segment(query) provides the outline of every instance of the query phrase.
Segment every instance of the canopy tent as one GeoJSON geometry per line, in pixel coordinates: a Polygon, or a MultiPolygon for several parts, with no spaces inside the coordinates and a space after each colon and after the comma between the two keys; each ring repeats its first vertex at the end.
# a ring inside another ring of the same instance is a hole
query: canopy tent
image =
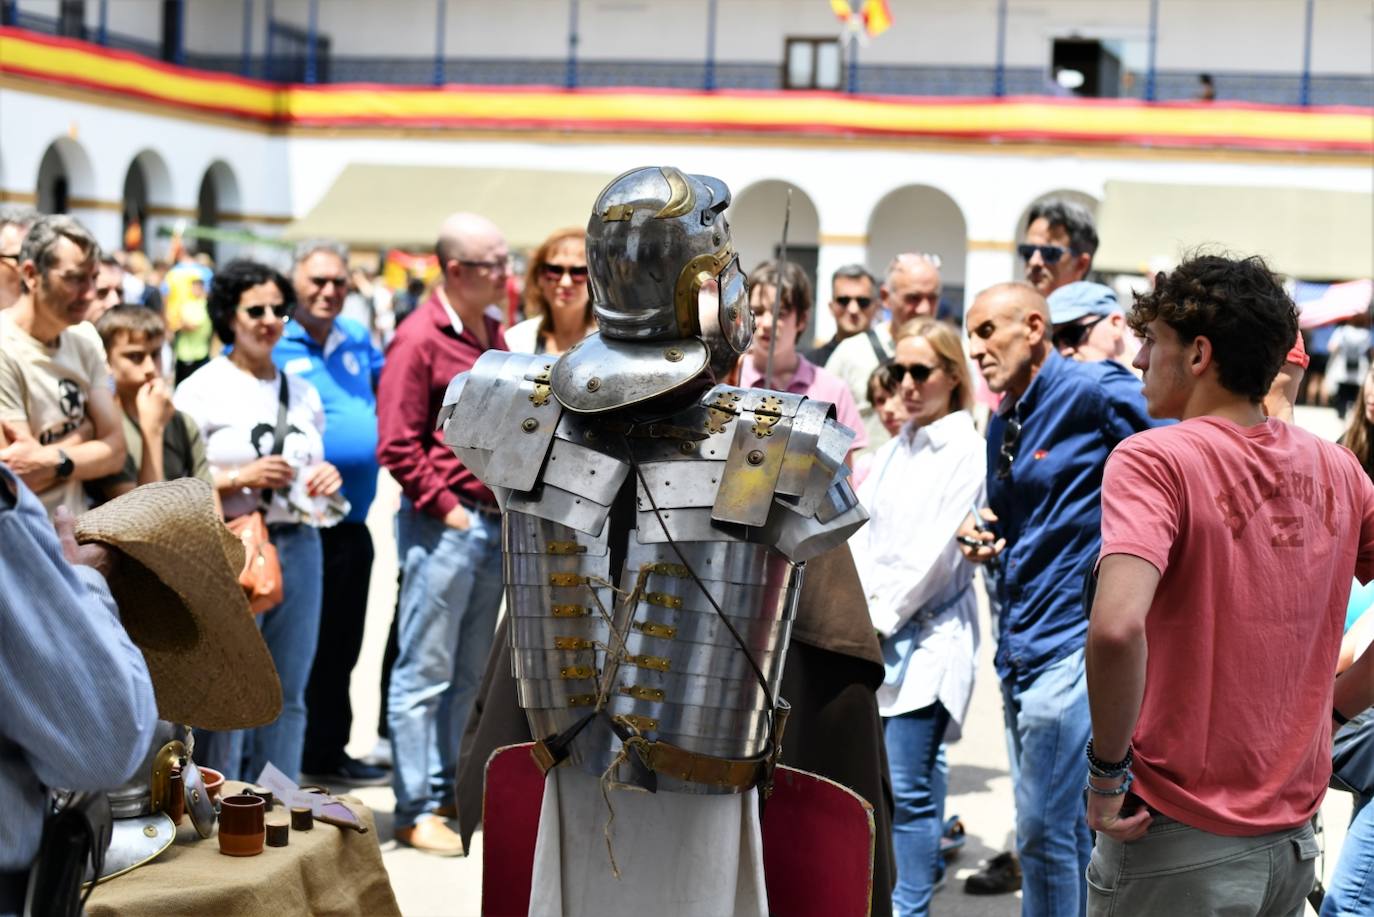
{"type": "Polygon", "coordinates": [[[1159,260],[1178,261],[1189,251],[1198,248],[1264,256],[1274,270],[1292,277],[1315,280],[1349,280],[1374,276],[1374,196],[1369,193],[1299,189],[1164,184],[1108,181],[1098,215],[1097,227],[1102,243],[1093,263],[1097,271],[1148,274],[1150,264],[1159,260]]]}
{"type": "Polygon", "coordinates": [[[568,226],[585,226],[598,193],[616,176],[610,173],[349,163],[318,203],[302,218],[290,224],[283,233],[287,239],[332,238],[359,249],[380,250],[388,248],[432,249],[440,222],[456,211],[471,211],[488,217],[502,229],[512,250],[536,248],[552,231],[568,226]]]}

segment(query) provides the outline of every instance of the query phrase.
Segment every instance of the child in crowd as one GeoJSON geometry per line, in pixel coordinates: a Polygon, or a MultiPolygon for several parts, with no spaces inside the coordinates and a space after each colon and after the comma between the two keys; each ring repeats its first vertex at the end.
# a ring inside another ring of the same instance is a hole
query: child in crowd
{"type": "Polygon", "coordinates": [[[158,313],[142,306],[120,305],[108,310],[95,325],[104,345],[117,400],[122,409],[127,452],[125,467],[119,474],[92,482],[90,489],[96,503],[115,498],[141,484],[184,477],[197,477],[214,487],[199,429],[186,415],[172,407],[172,389],[159,370],[166,325],[158,313]]]}
{"type": "MultiPolygon", "coordinates": [[[[903,401],[899,395],[888,364],[884,363],[875,368],[869,377],[867,385],[867,399],[889,436],[896,436],[908,417],[903,401]]],[[[872,452],[858,457],[855,463],[853,478],[856,489],[861,484],[871,468],[872,460],[872,452]]]]}

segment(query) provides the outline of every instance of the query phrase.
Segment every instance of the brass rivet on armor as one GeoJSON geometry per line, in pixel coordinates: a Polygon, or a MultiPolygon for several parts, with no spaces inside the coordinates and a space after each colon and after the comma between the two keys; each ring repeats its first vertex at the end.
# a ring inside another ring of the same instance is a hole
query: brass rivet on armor
{"type": "Polygon", "coordinates": [[[589,392],[594,392],[598,391],[601,385],[601,380],[596,377],[592,377],[586,384],[586,390],[589,392]]]}
{"type": "Polygon", "coordinates": [[[533,432],[540,426],[536,418],[527,418],[522,421],[521,426],[522,430],[527,433],[533,432]]]}
{"type": "Polygon", "coordinates": [[[693,454],[696,450],[696,444],[690,441],[684,441],[679,444],[679,451],[685,454],[693,454]]]}
{"type": "Polygon", "coordinates": [[[153,825],[148,825],[143,828],[143,834],[149,838],[154,838],[158,835],[157,827],[153,825]]]}
{"type": "Polygon", "coordinates": [[[668,348],[664,353],[664,358],[670,362],[679,362],[683,360],[684,356],[684,352],[678,348],[668,348]]]}
{"type": "Polygon", "coordinates": [[[748,453],[747,458],[748,463],[756,466],[762,464],[765,457],[763,452],[759,450],[753,450],[748,453]]]}
{"type": "Polygon", "coordinates": [[[727,308],[727,317],[730,322],[737,322],[739,315],[737,308],[733,306],[727,308]]]}

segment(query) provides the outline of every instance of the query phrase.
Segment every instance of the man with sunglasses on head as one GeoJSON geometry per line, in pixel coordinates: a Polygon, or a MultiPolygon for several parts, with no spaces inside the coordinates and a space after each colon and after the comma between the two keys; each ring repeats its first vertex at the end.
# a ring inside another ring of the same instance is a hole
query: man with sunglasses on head
{"type": "Polygon", "coordinates": [[[828,306],[836,322],[836,332],[829,341],[812,349],[803,351],[802,355],[816,366],[823,367],[841,342],[845,339],[870,332],[870,327],[878,311],[877,282],[865,266],[856,263],[843,266],[836,270],[832,276],[832,296],[828,306]]]}
{"type": "Polygon", "coordinates": [[[840,341],[824,367],[847,384],[863,418],[869,449],[875,449],[890,438],[867,399],[868,380],[875,368],[891,359],[894,351],[893,331],[911,319],[936,316],[941,296],[940,258],[934,254],[904,253],[895,257],[889,266],[885,280],[879,290],[880,303],[890,313],[890,320],[876,327],[869,327],[840,341]]]}
{"type": "Polygon", "coordinates": [[[1082,206],[1066,200],[1051,198],[1036,203],[1030,209],[1024,241],[1017,249],[1024,266],[1024,279],[1046,297],[1062,286],[1085,279],[1091,270],[1093,257],[1099,244],[1092,215],[1082,206]]]}
{"type": "Polygon", "coordinates": [[[25,291],[19,269],[21,244],[40,214],[31,207],[13,204],[0,204],[0,311],[13,305],[25,291]]]}
{"type": "Polygon", "coordinates": [[[51,515],[60,505],[79,515],[88,507],[82,483],[121,471],[127,453],[122,423],[110,383],[103,345],[94,327],[84,321],[94,296],[99,249],[90,231],[68,215],[53,215],[37,219],[25,239],[19,254],[19,269],[26,291],[12,307],[0,313],[0,434],[0,459],[35,492],[51,515]]]}
{"type": "Polygon", "coordinates": [[[492,643],[502,594],[501,514],[492,491],[445,446],[434,425],[451,380],[470,369],[486,350],[506,350],[499,314],[489,308],[504,301],[509,264],[507,241],[497,225],[474,213],[457,213],[441,224],[436,250],[443,281],[397,331],[379,384],[379,460],[399,482],[404,495],[397,516],[397,545],[402,574],[398,616],[398,654],[386,698],[394,761],[392,784],[397,798],[394,834],[399,842],[434,855],[462,855],[463,841],[443,820],[456,816],[455,781],[458,749],[492,643]]]}
{"type": "Polygon", "coordinates": [[[376,490],[379,467],[376,457],[378,419],[375,392],[384,361],[366,326],[340,314],[349,291],[347,247],[333,240],[310,240],[297,245],[291,277],[298,305],[272,353],[274,364],[285,373],[306,379],[318,390],[325,411],[324,456],[343,476],[342,490],[350,509],[340,524],[320,530],[323,561],[323,594],[317,650],[305,694],[307,717],[302,771],[336,783],[371,784],[386,782],[386,771],[348,756],[345,749],[353,722],[349,696],[351,674],[361,650],[374,548],[365,520],[376,490]]]}
{"type": "MultiPolygon", "coordinates": [[[[1088,622],[1083,605],[1084,585],[1100,544],[1102,474],[1109,454],[1126,437],[1152,426],[1136,377],[1115,361],[1079,362],[1061,356],[1052,343],[1050,309],[1044,297],[1030,284],[997,284],[978,295],[968,313],[969,355],[993,392],[1005,395],[988,428],[988,531],[980,530],[970,516],[959,532],[965,557],[979,564],[997,557],[1001,573],[994,586],[1000,607],[994,663],[1001,682],[1015,800],[1023,917],[1073,917],[1084,913],[1087,897],[1083,878],[1092,845],[1084,818],[1082,749],[1090,732],[1083,651],[1088,622]]],[[[994,890],[974,883],[969,891],[986,892],[994,890]]]]}
{"type": "Polygon", "coordinates": [[[1061,355],[1084,363],[1110,359],[1127,366],[1134,354],[1134,348],[1128,349],[1125,316],[1112,289],[1102,284],[1084,281],[1075,281],[1053,291],[1047,298],[1051,313],[1053,344],[1061,355]]]}

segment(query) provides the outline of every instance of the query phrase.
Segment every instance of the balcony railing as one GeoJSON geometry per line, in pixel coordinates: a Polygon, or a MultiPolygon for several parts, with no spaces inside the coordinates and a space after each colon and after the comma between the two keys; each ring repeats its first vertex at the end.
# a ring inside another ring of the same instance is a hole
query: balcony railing
{"type": "MultiPolygon", "coordinates": [[[[579,87],[648,87],[653,88],[778,90],[785,89],[781,63],[578,59],[570,66],[568,59],[462,58],[351,56],[329,54],[324,40],[313,65],[315,82],[365,82],[400,85],[468,84],[473,85],[567,85],[570,80],[579,87]]],[[[860,61],[852,91],[867,94],[926,96],[995,96],[998,71],[993,67],[866,64],[860,61]]],[[[304,81],[309,70],[302,43],[281,41],[272,57],[183,52],[187,67],[278,81],[304,81]]],[[[1241,73],[1212,70],[1217,99],[1291,105],[1303,103],[1303,76],[1290,72],[1241,73]]],[[[1308,78],[1308,102],[1317,105],[1374,106],[1374,74],[1312,75],[1308,78]]],[[[1043,68],[1007,68],[1000,71],[1005,95],[1062,95],[1043,68]]],[[[1155,98],[1161,101],[1195,99],[1199,93],[1198,71],[1156,71],[1155,98]]],[[[103,34],[105,46],[158,59],[171,59],[160,44],[146,39],[110,32],[103,34]]],[[[59,19],[14,9],[0,0],[0,12],[9,11],[9,24],[45,34],[61,34],[59,19]]],[[[1127,74],[1122,82],[1120,97],[1143,99],[1146,80],[1143,74],[1127,74]]],[[[84,27],[75,37],[94,42],[103,37],[84,27]]]]}

